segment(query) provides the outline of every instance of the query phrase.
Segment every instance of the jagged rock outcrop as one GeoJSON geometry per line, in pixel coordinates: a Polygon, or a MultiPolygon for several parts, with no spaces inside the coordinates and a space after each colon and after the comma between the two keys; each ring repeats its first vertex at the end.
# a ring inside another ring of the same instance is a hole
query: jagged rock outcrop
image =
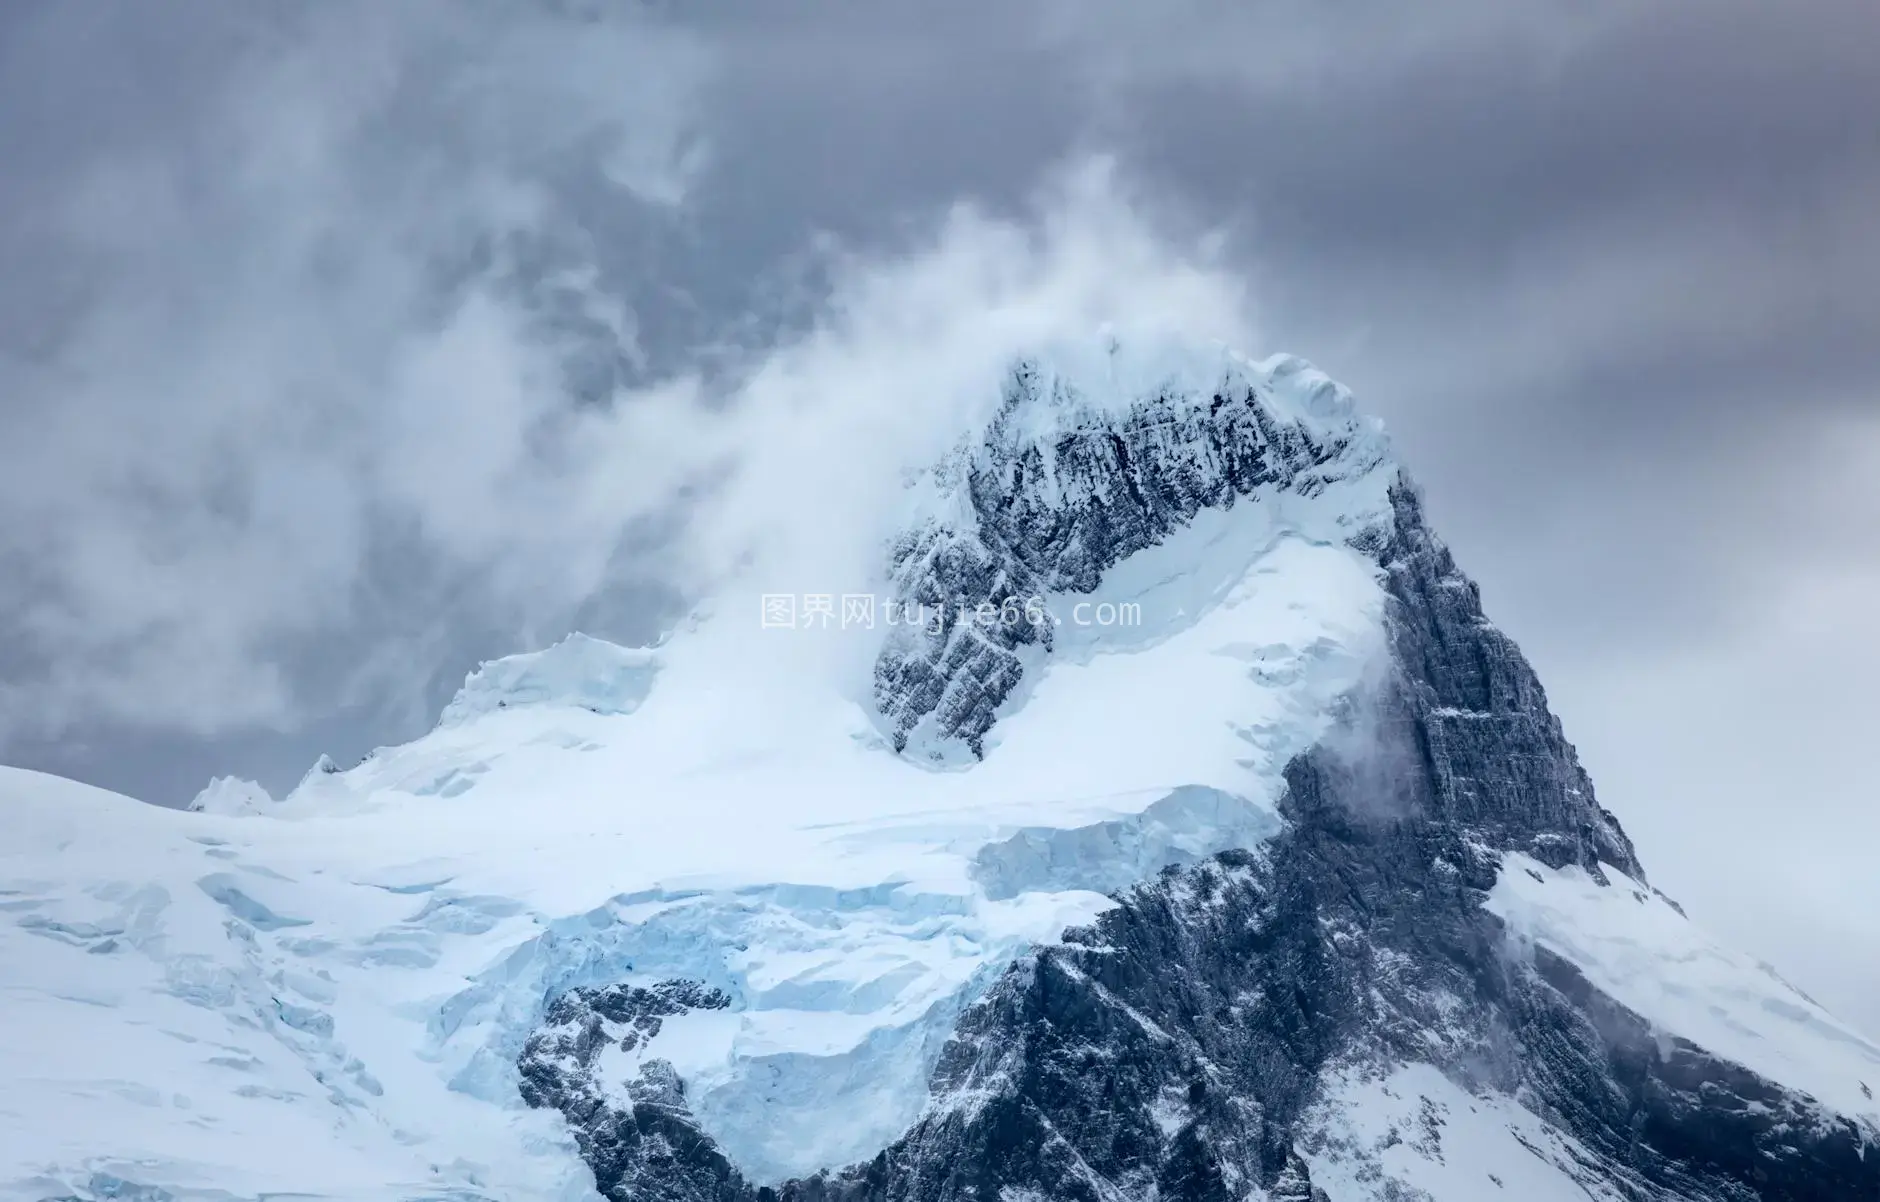
{"type": "Polygon", "coordinates": [[[1086,593],[1117,562],[1161,541],[1203,509],[1230,508],[1282,492],[1310,498],[1334,481],[1374,470],[1383,454],[1373,427],[1352,415],[1348,395],[1301,361],[1285,360],[1263,374],[1226,359],[1212,380],[1177,382],[1123,407],[1098,407],[1036,361],[1019,364],[1007,382],[1003,405],[983,438],[957,452],[937,471],[935,484],[953,513],[909,529],[890,550],[899,599],[929,620],[898,626],[875,666],[875,698],[897,752],[924,741],[936,756],[955,741],[979,756],[998,710],[1025,673],[1021,650],[1050,647],[1053,631],[1035,602],[1055,592],[1086,593]],[[1303,407],[1322,409],[1324,421],[1283,415],[1275,391],[1304,392],[1303,407]]]}
{"type": "Polygon", "coordinates": [[[645,1059],[627,1083],[628,1098],[609,1097],[599,1085],[594,1071],[596,1058],[613,1047],[629,1056],[659,1034],[664,1020],[696,1010],[724,1009],[730,1002],[724,993],[687,981],[665,981],[649,989],[624,985],[570,990],[554,1001],[542,1025],[528,1040],[519,1062],[523,1098],[532,1106],[554,1106],[565,1115],[602,1194],[610,1198],[650,1196],[733,1199],[741,1195],[726,1186],[737,1178],[727,1161],[696,1128],[686,1108],[683,1082],[667,1060],[645,1059]]]}

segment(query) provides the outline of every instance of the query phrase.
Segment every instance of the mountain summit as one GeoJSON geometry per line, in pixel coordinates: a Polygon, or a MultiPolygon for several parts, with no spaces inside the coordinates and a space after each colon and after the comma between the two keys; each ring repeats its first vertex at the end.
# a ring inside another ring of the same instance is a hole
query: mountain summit
{"type": "Polygon", "coordinates": [[[771,595],[737,580],[657,648],[625,649],[588,637],[482,665],[430,734],[343,771],[327,763],[278,803],[220,781],[197,812],[164,811],[51,777],[0,769],[0,955],[8,968],[0,1050],[0,1198],[339,1198],[1078,1202],[1360,1199],[1872,1199],[1880,1194],[1880,1051],[1757,963],[1721,947],[1654,889],[1618,821],[1601,807],[1533,672],[1426,523],[1418,492],[1346,392],[1305,362],[1106,336],[1024,357],[988,386],[990,421],[909,482],[906,527],[880,551],[876,593],[771,595]]]}

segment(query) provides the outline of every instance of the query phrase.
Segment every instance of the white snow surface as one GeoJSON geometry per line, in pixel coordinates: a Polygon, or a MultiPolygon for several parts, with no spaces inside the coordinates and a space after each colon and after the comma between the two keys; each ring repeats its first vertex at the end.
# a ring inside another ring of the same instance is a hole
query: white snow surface
{"type": "Polygon", "coordinates": [[[1834,1113],[1863,1121],[1880,1145],[1880,1047],[1846,1026],[1759,961],[1724,946],[1652,889],[1607,864],[1600,867],[1611,883],[1603,885],[1577,865],[1556,870],[1523,855],[1508,854],[1488,903],[1519,943],[1542,946],[1575,965],[1593,986],[1642,1017],[1667,1036],[1676,1036],[1761,1076],[1807,1094],[1834,1113]]]}
{"type": "Polygon", "coordinates": [[[1310,1170],[1312,1182],[1334,1202],[1391,1202],[1405,1198],[1429,1198],[1449,1202],[1620,1202],[1624,1195],[1602,1183],[1586,1168],[1594,1159],[1583,1147],[1504,1095],[1471,1095],[1430,1065],[1410,1064],[1384,1074],[1354,1071],[1336,1075],[1304,1121],[1308,1133],[1297,1145],[1310,1170]]]}

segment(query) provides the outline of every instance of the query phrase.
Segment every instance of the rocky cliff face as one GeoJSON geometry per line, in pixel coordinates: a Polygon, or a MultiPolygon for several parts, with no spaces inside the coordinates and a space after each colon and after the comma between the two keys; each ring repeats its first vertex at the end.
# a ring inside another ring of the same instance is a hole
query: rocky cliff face
{"type": "MultiPolygon", "coordinates": [[[[1372,689],[1352,699],[1333,736],[1289,765],[1281,834],[1257,850],[1230,852],[1129,888],[1096,924],[1018,962],[964,1015],[933,1074],[931,1106],[909,1132],[869,1162],[778,1185],[747,1182],[689,1117],[682,1084],[658,1061],[646,1063],[628,1096],[603,1096],[592,1087],[594,1058],[632,1045],[660,1015],[724,1001],[690,984],[568,993],[521,1056],[527,1101],[565,1114],[605,1196],[614,1199],[1052,1202],[1433,1197],[1390,1167],[1406,1156],[1471,1172],[1468,1149],[1448,1146],[1478,1107],[1504,1106],[1521,1145],[1558,1180],[1597,1199],[1867,1199],[1880,1197],[1880,1150],[1854,1121],[1829,1117],[1813,1100],[1657,1031],[1544,948],[1518,956],[1484,900],[1510,856],[1645,879],[1629,840],[1596,798],[1528,663],[1483,614],[1476,590],[1426,526],[1414,487],[1394,476],[1385,512],[1352,525],[1347,539],[1377,563],[1388,594],[1389,666],[1372,689]],[[1340,1103],[1352,1082],[1389,1082],[1406,1066],[1425,1066],[1456,1095],[1425,1092],[1379,1140],[1355,1139],[1340,1103]]],[[[1253,386],[1188,408],[1161,396],[1040,448],[1013,433],[1039,388],[1023,376],[985,451],[955,464],[974,522],[916,530],[894,552],[909,597],[951,604],[1092,588],[1103,570],[1210,507],[1263,502],[1277,491],[1307,496],[1370,455],[1362,440],[1276,419],[1253,386]]],[[[976,749],[1024,670],[1019,650],[1050,631],[1018,626],[1003,640],[945,626],[890,647],[877,670],[877,699],[903,743],[917,731],[976,749]]],[[[1481,1196],[1502,1196],[1503,1178],[1481,1167],[1481,1196]]]]}
{"type": "Polygon", "coordinates": [[[1114,564],[1166,538],[1203,509],[1227,509],[1284,494],[1311,499],[1333,482],[1376,470],[1383,450],[1372,426],[1351,415],[1348,395],[1302,362],[1288,360],[1263,374],[1227,365],[1199,397],[1185,387],[1164,387],[1122,406],[1092,407],[1036,362],[1020,363],[1007,384],[1003,406],[983,438],[957,452],[936,476],[951,513],[916,524],[892,547],[892,574],[902,599],[933,613],[933,622],[900,627],[876,660],[875,698],[898,752],[915,746],[938,759],[954,744],[983,756],[985,736],[1024,673],[1023,650],[1050,647],[1052,630],[1030,603],[1054,593],[1088,593],[1114,564]],[[970,617],[982,606],[1021,617],[982,624],[970,617]],[[1296,393],[1302,413],[1290,414],[1275,403],[1275,392],[1296,393]]]}

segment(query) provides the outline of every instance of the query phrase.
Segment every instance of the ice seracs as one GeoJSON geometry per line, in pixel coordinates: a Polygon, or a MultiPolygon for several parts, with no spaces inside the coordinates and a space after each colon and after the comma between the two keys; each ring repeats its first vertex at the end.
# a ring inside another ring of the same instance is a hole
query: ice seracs
{"type": "Polygon", "coordinates": [[[440,716],[441,725],[455,725],[495,709],[546,704],[581,707],[600,714],[628,714],[638,707],[652,687],[660,663],[656,650],[624,647],[576,632],[542,651],[512,655],[485,662],[471,674],[440,716]]]}

